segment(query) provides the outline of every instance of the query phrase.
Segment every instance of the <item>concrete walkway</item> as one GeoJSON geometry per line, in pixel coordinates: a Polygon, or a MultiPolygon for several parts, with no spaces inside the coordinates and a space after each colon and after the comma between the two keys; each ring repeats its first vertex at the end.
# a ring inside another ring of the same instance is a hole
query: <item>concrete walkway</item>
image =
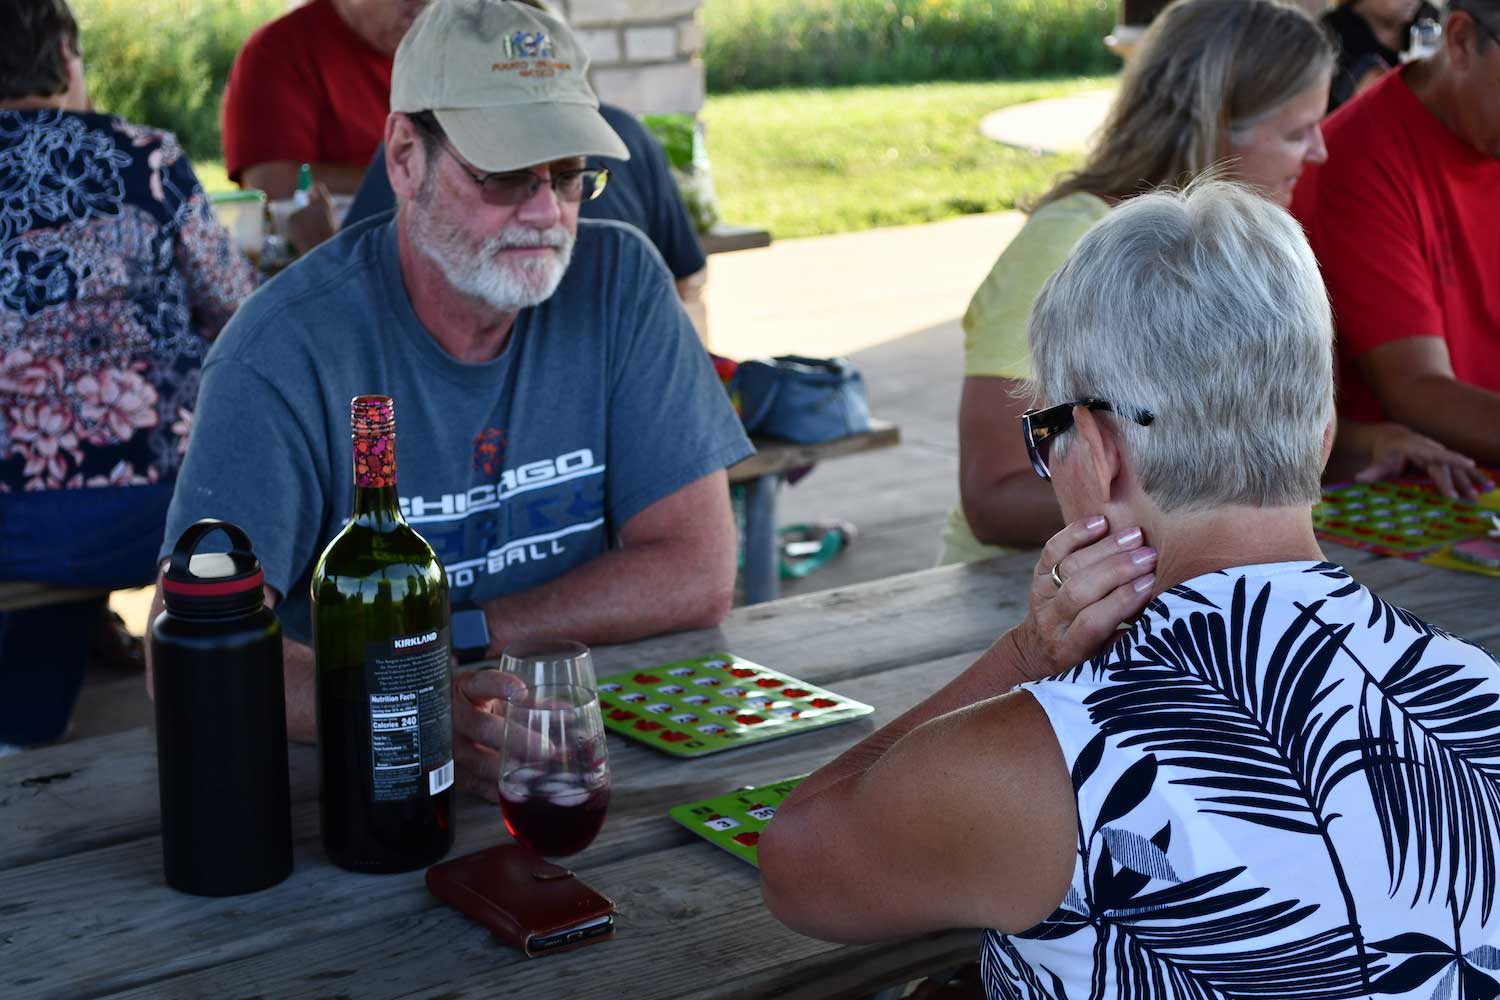
{"type": "Polygon", "coordinates": [[[1084,152],[1105,119],[1117,90],[1110,88],[1065,97],[1014,105],[989,114],[980,123],[980,132],[993,141],[1039,153],[1084,152]]]}

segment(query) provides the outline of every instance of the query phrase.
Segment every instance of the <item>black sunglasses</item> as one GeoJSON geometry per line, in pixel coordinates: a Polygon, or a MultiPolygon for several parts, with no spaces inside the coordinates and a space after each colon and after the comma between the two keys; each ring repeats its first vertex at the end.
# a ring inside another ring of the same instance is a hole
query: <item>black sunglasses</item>
{"type": "Polygon", "coordinates": [[[1073,408],[1081,406],[1091,410],[1116,413],[1144,426],[1152,425],[1156,417],[1148,410],[1119,408],[1104,399],[1085,397],[1076,400],[1040,409],[1029,410],[1021,415],[1022,432],[1033,469],[1041,479],[1049,481],[1051,477],[1047,462],[1052,440],[1074,426],[1073,408]]]}

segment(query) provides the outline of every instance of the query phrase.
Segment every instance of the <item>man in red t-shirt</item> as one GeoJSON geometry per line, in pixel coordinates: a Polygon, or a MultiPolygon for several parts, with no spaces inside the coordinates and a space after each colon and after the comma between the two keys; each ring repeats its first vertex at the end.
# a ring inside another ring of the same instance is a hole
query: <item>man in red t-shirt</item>
{"type": "Polygon", "coordinates": [[[1328,162],[1303,173],[1291,210],[1301,220],[1324,271],[1335,314],[1341,357],[1341,413],[1359,420],[1395,419],[1485,463],[1500,463],[1500,263],[1500,0],[1451,0],[1439,53],[1391,73],[1324,123],[1328,162]]]}
{"type": "Polygon", "coordinates": [[[253,32],[237,56],[226,87],[222,115],[225,166],[230,178],[245,187],[263,189],[271,199],[290,197],[296,189],[301,163],[312,164],[316,179],[334,193],[353,194],[383,136],[389,105],[393,55],[400,41],[428,0],[314,0],[253,32]]]}

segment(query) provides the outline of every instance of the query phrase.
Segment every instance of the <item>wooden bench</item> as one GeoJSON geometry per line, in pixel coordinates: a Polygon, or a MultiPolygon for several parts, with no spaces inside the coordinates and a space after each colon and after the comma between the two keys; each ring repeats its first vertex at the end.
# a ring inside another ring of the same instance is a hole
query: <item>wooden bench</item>
{"type": "Polygon", "coordinates": [[[747,605],[773,600],[779,595],[779,561],[777,547],[776,509],[779,486],[784,473],[829,459],[897,446],[901,440],[898,426],[886,420],[871,419],[869,429],[865,432],[815,444],[802,444],[764,439],[753,439],[757,452],[728,469],[730,483],[745,485],[744,590],[747,605]]]}
{"type": "Polygon", "coordinates": [[[78,588],[62,587],[26,581],[0,581],[0,611],[14,611],[108,595],[112,591],[102,588],[78,588]]]}

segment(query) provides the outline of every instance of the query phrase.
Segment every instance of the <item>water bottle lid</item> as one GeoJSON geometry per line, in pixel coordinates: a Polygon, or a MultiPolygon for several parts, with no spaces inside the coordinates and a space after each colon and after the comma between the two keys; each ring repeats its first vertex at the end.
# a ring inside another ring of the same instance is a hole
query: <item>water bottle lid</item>
{"type": "Polygon", "coordinates": [[[162,580],[163,597],[167,608],[172,613],[193,616],[237,615],[257,611],[263,606],[264,573],[245,532],[235,524],[206,517],[194,523],[184,532],[175,545],[162,580]],[[226,553],[194,553],[203,538],[215,531],[224,531],[233,547],[226,553]]]}

